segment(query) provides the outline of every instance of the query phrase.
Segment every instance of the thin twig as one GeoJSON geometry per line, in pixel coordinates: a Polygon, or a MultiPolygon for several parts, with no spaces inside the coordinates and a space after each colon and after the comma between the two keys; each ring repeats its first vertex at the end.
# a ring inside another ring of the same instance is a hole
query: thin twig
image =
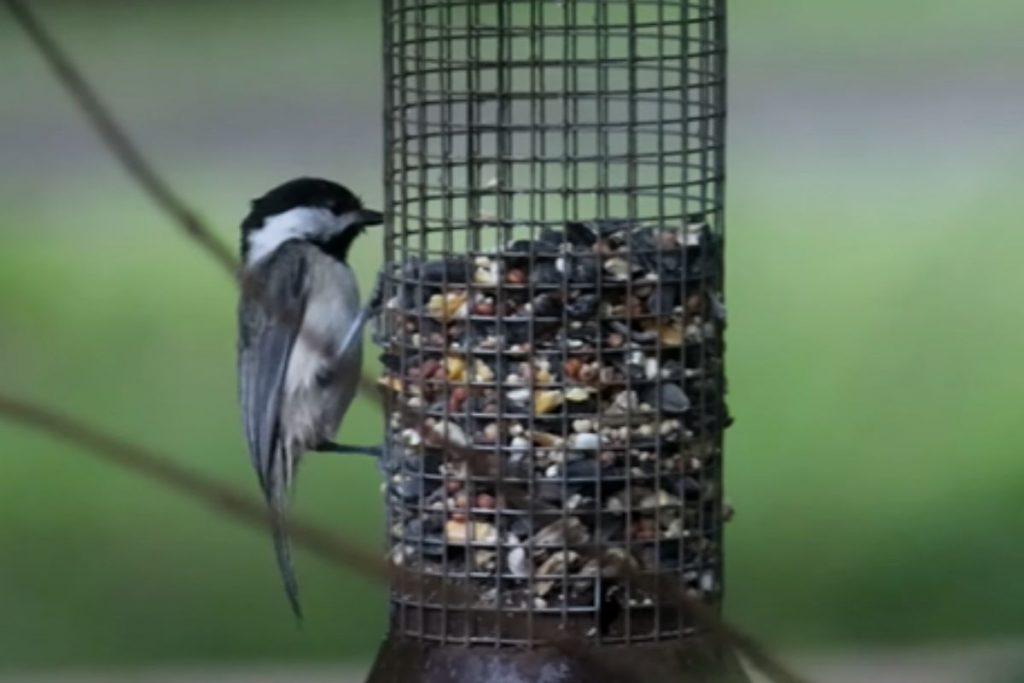
{"type": "Polygon", "coordinates": [[[229,249],[154,169],[146,160],[90,84],[45,27],[22,0],[3,0],[16,21],[41,54],[82,112],[95,129],[106,146],[128,173],[143,189],[157,206],[178,224],[184,232],[214,258],[223,269],[234,277],[237,267],[237,261],[229,249]]]}
{"type": "MultiPolygon", "coordinates": [[[[269,529],[273,521],[264,504],[221,483],[173,462],[170,458],[110,434],[45,406],[0,393],[0,416],[10,421],[67,442],[90,453],[99,459],[142,476],[159,485],[174,491],[248,526],[263,530],[269,529]]],[[[296,545],[343,569],[353,570],[370,579],[391,582],[392,587],[420,591],[424,594],[443,595],[448,599],[478,605],[481,597],[478,591],[466,582],[413,572],[391,564],[375,552],[370,552],[315,524],[291,518],[285,521],[290,535],[296,545]]],[[[552,646],[595,670],[599,666],[592,651],[583,642],[569,638],[553,628],[546,634],[552,646]]],[[[504,614],[499,611],[495,615],[500,619],[518,619],[519,615],[504,614]]],[[[628,681],[635,680],[624,670],[618,680],[628,681]]]]}
{"type": "MultiPolygon", "coordinates": [[[[175,463],[172,459],[112,435],[76,419],[44,406],[8,395],[0,394],[0,415],[10,420],[70,443],[85,450],[98,458],[135,473],[247,525],[266,531],[271,521],[265,504],[226,485],[175,463]]],[[[353,569],[364,575],[379,578],[388,574],[388,564],[376,553],[368,551],[322,528],[307,522],[293,520],[289,522],[290,532],[302,547],[335,564],[353,569]]]]}
{"type": "MultiPolygon", "coordinates": [[[[230,250],[188,204],[157,172],[102,100],[79,68],[42,22],[22,0],[2,0],[23,30],[38,50],[85,117],[95,129],[110,152],[121,164],[131,179],[137,182],[158,208],[176,223],[180,229],[210,255],[239,285],[244,295],[251,296],[283,325],[298,327],[301,319],[270,306],[265,286],[258,280],[239,272],[239,263],[230,250]]],[[[303,328],[299,334],[314,348],[336,365],[342,360],[328,339],[312,330],[303,328]]],[[[344,380],[338,373],[330,373],[337,383],[344,380]]]]}
{"type": "MultiPolygon", "coordinates": [[[[267,304],[267,294],[261,282],[239,272],[239,263],[231,251],[157,172],[101,99],[79,68],[36,15],[22,0],[2,0],[22,29],[39,51],[85,117],[95,129],[109,151],[121,164],[131,179],[137,182],[158,208],[176,223],[181,230],[211,256],[229,274],[237,281],[242,291],[264,306],[282,325],[299,327],[300,320],[267,304]]],[[[323,336],[310,329],[302,329],[299,334],[314,348],[335,364],[341,363],[336,350],[323,336]]],[[[338,373],[330,373],[336,383],[343,380],[338,373]]]]}
{"type": "Polygon", "coordinates": [[[760,672],[776,683],[808,683],[808,681],[793,671],[754,638],[731,624],[701,600],[687,593],[679,581],[662,582],[655,577],[641,573],[634,567],[618,558],[607,556],[599,559],[604,567],[609,568],[617,575],[657,596],[663,601],[673,603],[709,634],[714,641],[728,645],[741,654],[760,672]]]}

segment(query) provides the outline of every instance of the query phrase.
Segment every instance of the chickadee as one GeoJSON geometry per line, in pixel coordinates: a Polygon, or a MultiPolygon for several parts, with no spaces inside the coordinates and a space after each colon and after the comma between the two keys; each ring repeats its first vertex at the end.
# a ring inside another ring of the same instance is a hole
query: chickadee
{"type": "Polygon", "coordinates": [[[271,512],[276,554],[285,589],[295,614],[301,619],[298,591],[284,521],[287,498],[300,459],[307,451],[378,454],[376,449],[340,445],[332,442],[359,385],[362,358],[361,329],[369,314],[361,308],[357,279],[347,263],[349,247],[367,226],[382,224],[381,213],[363,208],[361,201],[343,186],[322,179],[300,178],[283,184],[252,202],[251,211],[242,223],[242,292],[239,309],[239,393],[246,438],[252,461],[271,512]]]}

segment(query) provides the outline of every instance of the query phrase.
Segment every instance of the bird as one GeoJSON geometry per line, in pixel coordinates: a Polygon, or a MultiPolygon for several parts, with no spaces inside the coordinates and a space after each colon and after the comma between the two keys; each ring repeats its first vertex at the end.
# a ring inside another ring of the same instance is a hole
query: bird
{"type": "Polygon", "coordinates": [[[297,620],[303,619],[286,526],[286,510],[299,461],[307,452],[380,454],[378,448],[340,445],[333,440],[356,393],[361,373],[361,328],[372,313],[361,305],[357,279],[348,262],[350,246],[368,227],[383,224],[382,213],[364,208],[361,200],[346,187],[326,179],[302,177],[281,184],[251,202],[251,209],[241,224],[241,294],[238,309],[238,389],[244,432],[251,460],[267,503],[277,562],[287,597],[297,620]]]}

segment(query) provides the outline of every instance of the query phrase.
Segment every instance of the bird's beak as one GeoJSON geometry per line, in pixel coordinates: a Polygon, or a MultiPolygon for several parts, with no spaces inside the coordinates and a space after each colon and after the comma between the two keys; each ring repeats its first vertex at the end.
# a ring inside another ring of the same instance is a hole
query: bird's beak
{"type": "Polygon", "coordinates": [[[379,225],[384,222],[384,217],[382,213],[373,210],[365,209],[350,211],[340,215],[338,219],[340,230],[344,231],[353,226],[359,226],[361,227],[379,225]]]}

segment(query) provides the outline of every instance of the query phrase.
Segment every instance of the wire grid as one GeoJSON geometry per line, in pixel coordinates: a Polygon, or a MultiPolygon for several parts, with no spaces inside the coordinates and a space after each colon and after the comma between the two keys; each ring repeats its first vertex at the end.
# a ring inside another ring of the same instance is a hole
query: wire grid
{"type": "Polygon", "coordinates": [[[541,643],[553,628],[599,642],[630,643],[682,637],[694,630],[678,609],[601,568],[609,552],[662,581],[681,582],[714,605],[722,598],[722,431],[728,423],[724,405],[722,288],[725,1],[562,0],[443,2],[388,0],[384,4],[386,99],[387,308],[382,320],[389,395],[388,513],[392,559],[414,571],[466,583],[476,592],[471,600],[418,586],[392,588],[392,631],[432,642],[521,646],[541,643]],[[612,260],[646,263],[648,272],[608,278],[612,260]],[[688,409],[665,406],[670,378],[685,389],[688,409]],[[598,241],[581,249],[551,235],[593,232],[598,241]],[[466,445],[486,468],[468,468],[450,445],[466,445]],[[667,312],[635,303],[643,299],[673,302],[667,312]],[[582,302],[597,301],[593,311],[579,315],[582,302]],[[438,433],[439,441],[421,438],[422,428],[438,433]],[[566,399],[588,391],[580,406],[566,399]],[[664,426],[681,421],[678,435],[664,426]],[[635,372],[637,358],[649,371],[635,372]]]}

